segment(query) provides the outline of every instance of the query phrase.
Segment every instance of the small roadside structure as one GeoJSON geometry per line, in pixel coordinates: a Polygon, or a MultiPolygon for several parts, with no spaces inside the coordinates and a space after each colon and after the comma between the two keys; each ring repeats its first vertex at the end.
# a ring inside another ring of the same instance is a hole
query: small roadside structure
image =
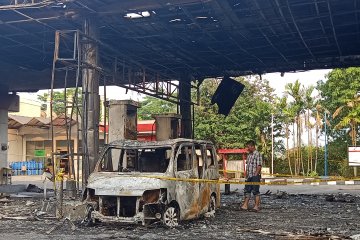
{"type": "MultiPolygon", "coordinates": [[[[222,161],[222,168],[223,176],[226,180],[227,179],[231,178],[240,179],[241,177],[246,175],[246,161],[247,153],[248,153],[247,149],[218,149],[218,153],[221,157],[222,161]],[[229,160],[231,159],[229,159],[229,155],[241,155],[242,160],[236,159],[229,160]]],[[[225,194],[230,194],[230,184],[225,184],[225,194]]]]}

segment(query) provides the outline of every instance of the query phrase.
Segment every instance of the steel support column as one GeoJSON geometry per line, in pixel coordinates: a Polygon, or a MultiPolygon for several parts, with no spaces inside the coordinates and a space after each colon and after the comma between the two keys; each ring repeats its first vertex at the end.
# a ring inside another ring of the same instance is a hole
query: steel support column
{"type": "Polygon", "coordinates": [[[181,137],[186,138],[193,138],[192,134],[192,130],[191,103],[191,76],[187,74],[183,74],[181,77],[179,84],[179,88],[180,110],[180,114],[182,115],[181,124],[181,137]]]}
{"type": "Polygon", "coordinates": [[[90,39],[98,39],[99,33],[95,19],[86,19],[84,25],[84,30],[85,36],[90,37],[83,39],[85,42],[82,54],[83,62],[85,63],[82,72],[83,99],[82,128],[82,146],[84,155],[83,164],[83,178],[85,184],[87,182],[88,177],[95,167],[96,162],[98,158],[99,146],[99,124],[100,108],[99,85],[99,73],[96,69],[99,65],[99,56],[97,43],[90,39]]]}

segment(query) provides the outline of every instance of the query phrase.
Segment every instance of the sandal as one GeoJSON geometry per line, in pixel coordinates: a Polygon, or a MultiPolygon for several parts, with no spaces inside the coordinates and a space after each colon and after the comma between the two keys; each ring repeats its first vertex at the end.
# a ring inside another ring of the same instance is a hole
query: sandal
{"type": "Polygon", "coordinates": [[[250,209],[246,208],[240,207],[240,211],[248,211],[250,209]]]}

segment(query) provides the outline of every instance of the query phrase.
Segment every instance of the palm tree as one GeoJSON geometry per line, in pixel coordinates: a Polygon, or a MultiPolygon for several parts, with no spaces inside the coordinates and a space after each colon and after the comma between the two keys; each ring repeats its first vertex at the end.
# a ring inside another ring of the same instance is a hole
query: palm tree
{"type": "Polygon", "coordinates": [[[297,79],[295,83],[289,83],[285,85],[285,92],[294,99],[293,106],[294,109],[296,114],[295,117],[295,121],[297,128],[296,127],[297,145],[297,157],[296,162],[298,166],[297,168],[298,172],[296,172],[297,175],[300,171],[300,165],[301,165],[303,173],[305,172],[304,169],[301,151],[301,121],[301,115],[303,111],[304,107],[304,101],[303,97],[304,93],[304,90],[302,86],[299,81],[297,79]]]}
{"type": "Polygon", "coordinates": [[[344,105],[337,108],[333,114],[333,118],[334,118],[338,117],[341,112],[346,108],[347,108],[347,110],[346,114],[335,127],[335,129],[338,129],[350,126],[350,130],[349,133],[351,137],[353,146],[356,146],[357,140],[357,131],[358,125],[360,122],[360,97],[359,95],[355,95],[353,99],[347,99],[344,105]]]}
{"type": "Polygon", "coordinates": [[[310,112],[314,105],[314,100],[312,96],[313,91],[315,87],[312,85],[305,89],[304,101],[305,103],[305,108],[307,112],[306,117],[306,123],[305,125],[307,130],[308,136],[308,150],[307,169],[307,173],[312,172],[313,170],[312,150],[312,132],[311,134],[312,127],[310,121],[310,112]]]}
{"type": "Polygon", "coordinates": [[[322,107],[320,104],[316,104],[315,111],[315,127],[316,125],[315,134],[316,134],[315,139],[315,158],[314,167],[314,171],[317,172],[318,155],[319,143],[318,138],[319,140],[319,134],[322,127],[322,119],[321,117],[322,107]]]}
{"type": "Polygon", "coordinates": [[[290,130],[289,128],[290,126],[293,122],[294,116],[295,114],[292,107],[291,106],[287,101],[288,99],[286,95],[281,98],[277,107],[281,112],[281,113],[283,120],[284,126],[286,142],[286,158],[288,162],[290,173],[292,176],[293,174],[291,161],[289,147],[290,130]]]}

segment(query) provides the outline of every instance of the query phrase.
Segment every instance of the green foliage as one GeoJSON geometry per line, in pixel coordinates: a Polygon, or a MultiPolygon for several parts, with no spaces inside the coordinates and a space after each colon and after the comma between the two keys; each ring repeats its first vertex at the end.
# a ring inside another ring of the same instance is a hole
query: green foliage
{"type": "MultiPolygon", "coordinates": [[[[348,133],[351,131],[350,126],[345,126],[349,124],[351,119],[355,119],[355,120],[360,122],[359,115],[360,117],[360,104],[353,108],[347,107],[349,102],[352,100],[356,100],[356,96],[360,89],[360,68],[350,67],[352,68],[340,69],[335,69],[330,72],[327,76],[328,80],[326,82],[322,81],[319,81],[317,87],[321,95],[322,99],[319,103],[333,115],[339,108],[343,108],[331,121],[332,127],[337,126],[339,127],[330,132],[331,137],[335,139],[340,137],[341,138],[345,136],[349,138],[348,133]],[[338,129],[342,127],[347,129],[344,130],[338,129]]],[[[358,133],[358,128],[356,130],[358,133]]]]}
{"type": "Polygon", "coordinates": [[[200,106],[195,106],[195,138],[200,139],[205,139],[213,141],[219,148],[243,148],[246,141],[253,139],[257,141],[258,148],[268,159],[271,152],[271,129],[271,115],[274,109],[275,98],[273,94],[274,90],[269,85],[268,81],[257,78],[253,79],[238,78],[237,80],[241,82],[245,85],[245,89],[238,99],[227,117],[217,114],[217,105],[210,105],[211,98],[220,82],[213,79],[205,80],[200,87],[200,106]]]}
{"type": "Polygon", "coordinates": [[[317,172],[315,171],[313,171],[309,173],[308,176],[311,177],[315,177],[319,176],[317,172]]]}
{"type": "MultiPolygon", "coordinates": [[[[65,94],[64,90],[60,90],[62,91],[54,91],[53,94],[53,111],[57,116],[61,115],[65,113],[65,94]]],[[[50,93],[45,93],[37,96],[39,100],[43,103],[41,109],[43,111],[45,111],[47,106],[46,103],[51,100],[50,99],[50,93]]],[[[66,92],[67,99],[68,105],[73,101],[73,97],[75,94],[75,88],[68,88],[66,92]]],[[[78,101],[80,105],[82,100],[81,91],[79,88],[78,93],[78,101]]]]}
{"type": "Polygon", "coordinates": [[[145,96],[141,102],[141,108],[138,109],[138,118],[141,120],[148,120],[155,119],[150,116],[154,114],[171,113],[175,113],[177,112],[177,108],[176,104],[150,96],[145,96]]]}

